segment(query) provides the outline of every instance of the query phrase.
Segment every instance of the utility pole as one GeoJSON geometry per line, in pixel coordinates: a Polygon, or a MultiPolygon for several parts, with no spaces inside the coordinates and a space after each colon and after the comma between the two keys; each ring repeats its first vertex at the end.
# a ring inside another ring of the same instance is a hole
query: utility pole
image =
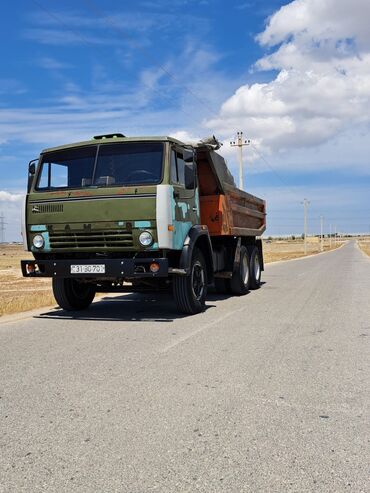
{"type": "Polygon", "coordinates": [[[5,243],[5,218],[3,213],[1,213],[0,218],[0,243],[5,243]]]}
{"type": "Polygon", "coordinates": [[[321,232],[320,237],[320,249],[322,253],[323,250],[323,224],[324,218],[321,214],[320,219],[321,232]]]}
{"type": "Polygon", "coordinates": [[[244,179],[243,158],[243,146],[245,146],[250,145],[250,141],[249,139],[243,140],[243,133],[242,131],[238,131],[236,140],[230,142],[230,146],[237,147],[238,147],[239,167],[239,188],[244,191],[244,179]]]}
{"type": "Polygon", "coordinates": [[[330,223],[330,232],[329,236],[330,240],[329,241],[329,248],[331,251],[332,243],[332,226],[330,223]]]}
{"type": "Polygon", "coordinates": [[[306,256],[307,252],[307,214],[308,206],[310,203],[305,197],[302,203],[304,207],[304,253],[306,256]]]}

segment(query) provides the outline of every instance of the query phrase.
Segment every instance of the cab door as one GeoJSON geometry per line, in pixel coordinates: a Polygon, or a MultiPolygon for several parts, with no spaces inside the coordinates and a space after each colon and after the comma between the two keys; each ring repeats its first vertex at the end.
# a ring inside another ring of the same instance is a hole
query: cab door
{"type": "Polygon", "coordinates": [[[174,249],[182,249],[186,237],[190,229],[193,225],[200,224],[199,198],[196,177],[194,154],[193,150],[185,149],[174,145],[171,149],[171,181],[174,191],[174,215],[173,219],[174,229],[174,249]]]}

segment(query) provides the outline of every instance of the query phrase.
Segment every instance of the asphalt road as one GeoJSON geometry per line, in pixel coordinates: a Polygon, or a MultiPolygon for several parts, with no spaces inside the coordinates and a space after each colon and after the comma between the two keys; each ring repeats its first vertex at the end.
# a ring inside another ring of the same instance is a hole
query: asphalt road
{"type": "Polygon", "coordinates": [[[369,420],[370,262],[352,242],[337,251],[309,258],[266,266],[262,289],[239,298],[224,298],[211,294],[205,313],[187,318],[178,316],[170,299],[166,296],[128,295],[121,298],[108,296],[82,315],[70,316],[59,310],[46,311],[35,317],[0,325],[0,492],[26,492],[172,492],[369,492],[369,420]]]}

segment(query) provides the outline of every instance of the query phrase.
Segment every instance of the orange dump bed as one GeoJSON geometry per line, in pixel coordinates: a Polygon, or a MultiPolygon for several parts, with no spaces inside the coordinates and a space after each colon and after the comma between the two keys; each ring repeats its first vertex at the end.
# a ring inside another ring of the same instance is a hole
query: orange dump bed
{"type": "Polygon", "coordinates": [[[198,177],[199,183],[200,201],[201,223],[207,225],[211,236],[221,236],[225,235],[240,236],[260,236],[266,230],[266,208],[265,201],[236,188],[234,181],[228,171],[225,163],[222,157],[215,153],[209,153],[205,152],[197,152],[198,177]]]}

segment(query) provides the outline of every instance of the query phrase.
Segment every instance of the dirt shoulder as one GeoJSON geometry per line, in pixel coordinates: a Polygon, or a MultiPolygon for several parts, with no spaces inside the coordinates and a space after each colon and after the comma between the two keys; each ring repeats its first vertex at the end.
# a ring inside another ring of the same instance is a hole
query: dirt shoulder
{"type": "Polygon", "coordinates": [[[369,256],[370,256],[370,237],[364,237],[366,238],[356,240],[359,247],[363,252],[369,256]]]}

